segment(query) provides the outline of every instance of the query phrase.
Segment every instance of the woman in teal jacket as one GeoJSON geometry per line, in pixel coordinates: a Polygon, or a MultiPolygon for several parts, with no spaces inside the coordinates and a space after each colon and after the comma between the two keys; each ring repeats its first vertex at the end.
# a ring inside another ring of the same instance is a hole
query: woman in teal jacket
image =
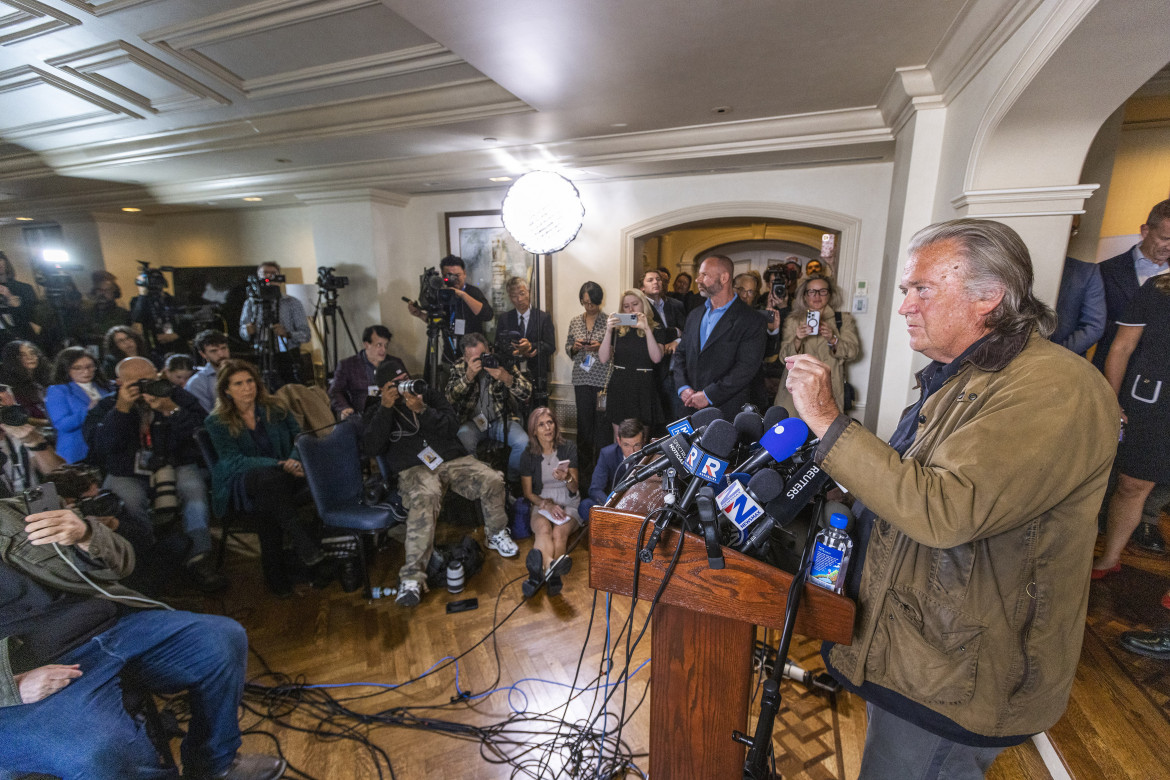
{"type": "Polygon", "coordinates": [[[262,566],[269,591],[277,595],[288,595],[292,591],[290,578],[282,557],[283,539],[287,534],[301,563],[310,568],[320,563],[325,558],[319,545],[298,521],[298,508],[311,500],[294,442],[301,429],[291,414],[266,392],[257,368],[251,363],[232,360],[220,367],[216,384],[216,405],[204,424],[219,459],[212,468],[213,502],[217,514],[223,514],[229,506],[257,517],[262,566]]]}

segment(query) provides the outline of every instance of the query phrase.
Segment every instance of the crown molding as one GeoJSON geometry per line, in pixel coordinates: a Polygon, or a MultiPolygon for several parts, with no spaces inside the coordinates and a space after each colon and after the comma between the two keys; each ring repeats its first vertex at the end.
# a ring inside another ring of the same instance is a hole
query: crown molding
{"type": "Polygon", "coordinates": [[[107,0],[103,2],[93,2],[89,0],[63,0],[63,1],[94,16],[98,17],[127,8],[152,2],[157,0],[107,0]]]}
{"type": "Polygon", "coordinates": [[[121,105],[97,95],[54,74],[32,66],[23,66],[0,73],[0,94],[8,92],[45,86],[60,90],[95,106],[102,111],[76,114],[11,127],[3,128],[3,137],[8,141],[122,120],[126,118],[143,119],[141,115],[121,105]]]}
{"type": "Polygon", "coordinates": [[[0,15],[0,45],[6,46],[63,29],[80,25],[81,21],[52,7],[33,0],[0,0],[0,5],[8,6],[16,10],[15,14],[0,15]]]}
{"type": "Polygon", "coordinates": [[[264,98],[309,90],[341,86],[382,78],[394,77],[463,64],[464,60],[437,43],[432,43],[368,56],[241,81],[236,87],[251,98],[264,98]]]}
{"type": "Polygon", "coordinates": [[[976,190],[967,191],[951,200],[952,207],[962,216],[984,218],[1003,218],[1027,216],[1066,216],[1084,213],[1084,203],[1099,188],[1099,184],[1061,186],[976,190]]]}
{"type": "Polygon", "coordinates": [[[306,205],[327,205],[331,204],[370,203],[398,207],[406,207],[412,199],[408,196],[379,189],[367,188],[363,189],[327,190],[318,192],[296,193],[297,199],[306,205]]]}

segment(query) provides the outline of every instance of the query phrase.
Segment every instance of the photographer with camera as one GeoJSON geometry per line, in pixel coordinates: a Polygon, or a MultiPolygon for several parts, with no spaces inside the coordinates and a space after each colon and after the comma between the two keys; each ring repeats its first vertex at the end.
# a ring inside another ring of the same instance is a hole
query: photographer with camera
{"type": "Polygon", "coordinates": [[[114,274],[103,270],[96,270],[91,273],[92,285],[88,301],[83,301],[82,314],[85,330],[85,346],[101,346],[109,330],[116,326],[130,326],[132,322],[130,311],[118,305],[117,301],[122,293],[114,274]]]}
{"type": "Polygon", "coordinates": [[[142,268],[134,281],[139,294],[130,300],[131,323],[140,327],[149,349],[149,357],[160,366],[168,353],[189,351],[189,344],[180,331],[176,300],[166,290],[168,283],[163,271],[174,271],[169,265],[152,269],[147,261],[137,261],[142,268]]]}
{"type": "Polygon", "coordinates": [[[461,425],[458,430],[458,438],[468,452],[474,455],[480,442],[487,438],[496,442],[506,443],[511,450],[507,467],[509,483],[518,481],[520,457],[528,444],[528,437],[514,409],[523,407],[531,398],[532,384],[516,367],[506,369],[492,352],[482,334],[471,334],[464,338],[462,347],[463,357],[453,368],[446,390],[446,398],[454,408],[461,425]],[[515,400],[515,407],[509,402],[515,400]]]}
{"type": "MultiPolygon", "coordinates": [[[[477,287],[467,283],[466,264],[462,258],[449,254],[441,260],[439,266],[443,286],[455,295],[449,311],[442,313],[452,330],[453,335],[457,337],[472,333],[484,333],[484,323],[493,320],[494,312],[484,293],[477,287]]],[[[426,323],[431,312],[425,311],[413,302],[406,301],[410,314],[426,323]]],[[[447,357],[454,359],[453,355],[447,357]]]]}
{"type": "MultiPolygon", "coordinates": [[[[397,474],[399,491],[408,514],[406,522],[405,561],[399,572],[397,604],[409,607],[417,606],[426,587],[426,567],[432,552],[434,532],[444,493],[448,487],[469,500],[480,500],[484,516],[486,545],[504,557],[513,557],[519,552],[507,529],[504,482],[499,473],[467,453],[457,434],[458,422],[455,412],[442,393],[403,373],[392,375],[388,365],[383,364],[376,373],[381,395],[379,404],[365,411],[362,453],[368,457],[383,456],[390,469],[397,474]]],[[[483,341],[481,335],[476,334],[469,338],[483,341]]]]}
{"type": "Polygon", "coordinates": [[[209,524],[209,493],[194,432],[203,425],[206,414],[196,398],[159,375],[154,365],[144,357],[127,357],[116,366],[118,393],[101,401],[87,417],[86,428],[90,462],[102,469],[106,476],[104,485],[122,500],[133,517],[146,524],[161,527],[181,517],[183,531],[189,542],[184,566],[199,589],[211,592],[227,584],[211,565],[209,524]]]}
{"type": "Polygon", "coordinates": [[[285,278],[278,263],[267,261],[258,266],[256,276],[248,281],[248,297],[242,309],[239,330],[241,338],[254,344],[260,353],[262,367],[270,357],[282,384],[300,381],[299,372],[300,346],[311,340],[311,331],[305,311],[300,301],[282,292],[282,288],[285,278]]]}
{"type": "Polygon", "coordinates": [[[385,362],[394,375],[407,373],[402,359],[386,354],[393,334],[384,325],[371,325],[362,332],[363,349],[355,355],[340,361],[329,389],[332,409],[342,421],[357,412],[359,416],[365,409],[369,400],[378,396],[379,388],[375,381],[377,369],[385,362]]]}

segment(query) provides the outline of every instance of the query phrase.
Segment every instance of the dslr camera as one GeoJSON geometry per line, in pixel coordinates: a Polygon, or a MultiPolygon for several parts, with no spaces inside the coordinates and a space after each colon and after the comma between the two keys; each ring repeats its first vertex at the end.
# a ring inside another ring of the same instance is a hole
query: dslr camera
{"type": "Polygon", "coordinates": [[[165,379],[153,378],[145,378],[135,381],[134,386],[138,388],[141,393],[157,397],[162,397],[169,398],[173,393],[175,386],[169,381],[165,379]]]}
{"type": "Polygon", "coordinates": [[[421,395],[428,389],[425,380],[419,379],[410,379],[398,382],[396,388],[400,394],[408,393],[414,395],[421,395]]]}
{"type": "Polygon", "coordinates": [[[481,368],[488,369],[497,369],[501,367],[501,364],[498,357],[494,354],[486,352],[480,356],[480,362],[481,368]]]}
{"type": "Polygon", "coordinates": [[[15,427],[23,426],[29,422],[29,416],[22,406],[15,405],[9,406],[0,406],[0,424],[15,427]]]}

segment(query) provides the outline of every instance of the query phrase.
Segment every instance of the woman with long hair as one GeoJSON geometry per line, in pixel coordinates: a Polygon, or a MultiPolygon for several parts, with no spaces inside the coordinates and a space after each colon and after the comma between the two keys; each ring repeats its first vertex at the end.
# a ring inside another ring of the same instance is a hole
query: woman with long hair
{"type": "Polygon", "coordinates": [[[166,379],[178,388],[185,388],[186,383],[195,373],[194,363],[189,355],[181,353],[167,355],[162,372],[166,379]]]}
{"type": "Polygon", "coordinates": [[[610,315],[606,323],[606,331],[598,355],[601,362],[608,365],[612,360],[613,371],[607,392],[607,414],[616,438],[618,425],[626,418],[641,419],[651,431],[663,423],[664,417],[655,380],[655,367],[663,358],[663,349],[653,334],[658,325],[654,319],[654,310],[643,292],[637,289],[628,289],[622,294],[621,313],[636,316],[636,324],[632,326],[621,324],[617,315],[610,315]]]}
{"type": "MultiPolygon", "coordinates": [[[[837,325],[839,293],[829,276],[813,273],[801,281],[792,300],[793,310],[785,319],[780,343],[779,360],[798,354],[810,354],[830,367],[833,397],[839,408],[844,408],[845,365],[860,355],[860,338],[855,319],[847,312],[840,313],[840,326],[837,325]],[[819,320],[815,329],[810,323],[809,312],[816,312],[819,320]]],[[[786,387],[787,369],[782,374],[773,405],[780,405],[795,414],[792,398],[786,387]]]]}
{"type": "Polygon", "coordinates": [[[93,357],[81,347],[69,347],[62,350],[55,358],[51,385],[47,388],[45,405],[49,418],[57,432],[56,451],[67,463],[75,463],[84,459],[88,453],[88,447],[83,436],[83,428],[87,414],[100,400],[113,392],[113,388],[102,373],[93,357]]]}
{"type": "Polygon", "coordinates": [[[45,393],[51,377],[50,366],[41,350],[31,341],[18,340],[7,343],[0,352],[0,384],[5,384],[9,386],[17,404],[21,406],[34,424],[48,425],[48,416],[45,406],[45,393]]]}
{"type": "Polygon", "coordinates": [[[298,521],[298,508],[312,501],[294,443],[300,429],[292,414],[276,399],[269,395],[254,364],[231,359],[222,365],[217,375],[215,407],[204,423],[218,458],[212,470],[212,494],[216,513],[222,515],[230,506],[258,517],[262,567],[267,587],[275,595],[286,596],[292,593],[290,574],[282,557],[283,539],[287,535],[300,562],[307,567],[317,566],[325,559],[322,549],[298,521]]]}
{"type": "MultiPolygon", "coordinates": [[[[1155,276],[1144,284],[1121,319],[1105,363],[1105,376],[1119,397],[1120,415],[1124,426],[1114,465],[1118,482],[1108,505],[1106,538],[1102,555],[1093,563],[1092,580],[1099,580],[1121,569],[1121,553],[1140,522],[1144,504],[1155,484],[1170,482],[1170,364],[1170,276],[1155,276]]],[[[1170,591],[1162,597],[1162,605],[1170,610],[1170,591]]]]}
{"type": "Polygon", "coordinates": [[[105,335],[103,352],[104,356],[103,368],[108,375],[113,375],[118,362],[127,357],[144,357],[150,360],[150,353],[143,336],[129,326],[119,325],[110,328],[105,335]]]}
{"type": "Polygon", "coordinates": [[[577,508],[579,503],[579,482],[577,452],[573,442],[563,439],[550,408],[541,406],[533,410],[528,417],[527,426],[529,442],[520,459],[519,470],[524,497],[532,504],[531,525],[534,535],[534,546],[525,559],[530,578],[521,586],[525,596],[530,597],[547,576],[549,595],[558,595],[563,587],[562,576],[570,571],[572,562],[567,555],[568,538],[581,523],[577,508]]]}
{"type": "Polygon", "coordinates": [[[587,481],[596,452],[609,438],[603,427],[606,417],[597,411],[597,397],[600,390],[605,387],[610,373],[610,367],[599,360],[598,352],[606,334],[607,315],[601,308],[603,290],[596,282],[586,281],[580,289],[579,299],[584,311],[571,319],[566,340],[566,353],[573,359],[572,382],[575,391],[578,448],[580,461],[585,465],[587,481]]]}

